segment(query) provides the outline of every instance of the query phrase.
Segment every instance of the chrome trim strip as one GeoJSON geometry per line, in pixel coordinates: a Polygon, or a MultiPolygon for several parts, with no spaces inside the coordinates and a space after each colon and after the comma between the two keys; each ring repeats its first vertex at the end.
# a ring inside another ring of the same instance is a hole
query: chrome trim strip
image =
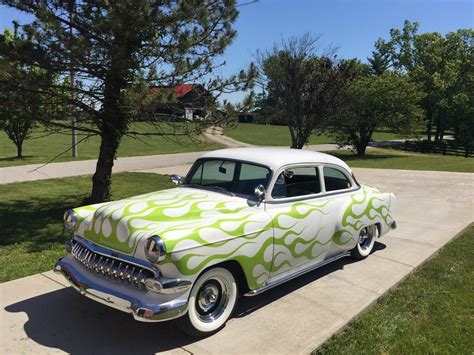
{"type": "Polygon", "coordinates": [[[352,193],[360,190],[362,188],[358,187],[354,188],[342,190],[336,190],[333,192],[320,193],[316,194],[306,195],[294,197],[288,197],[279,199],[265,200],[266,203],[274,205],[276,204],[291,203],[299,201],[307,200],[312,199],[319,199],[324,197],[344,194],[348,193],[352,193]]]}
{"type": "Polygon", "coordinates": [[[249,297],[258,295],[270,289],[309,272],[326,265],[334,261],[339,259],[350,255],[348,251],[328,259],[314,265],[309,266],[300,270],[297,272],[279,280],[265,285],[260,288],[250,291],[244,294],[244,296],[249,297]]]}
{"type": "Polygon", "coordinates": [[[132,294],[128,294],[125,292],[113,290],[89,278],[76,268],[76,266],[69,260],[62,258],[57,261],[54,269],[55,273],[62,274],[71,285],[75,289],[83,295],[98,302],[127,313],[132,313],[134,318],[139,321],[148,322],[158,322],[176,318],[186,314],[188,304],[187,300],[172,301],[161,304],[149,304],[143,302],[132,294]]]}

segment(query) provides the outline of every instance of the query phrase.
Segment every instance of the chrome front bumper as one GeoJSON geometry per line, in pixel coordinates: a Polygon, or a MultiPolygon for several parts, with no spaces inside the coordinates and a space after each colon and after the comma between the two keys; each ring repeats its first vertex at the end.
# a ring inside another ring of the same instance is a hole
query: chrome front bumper
{"type": "Polygon", "coordinates": [[[173,319],[181,316],[185,314],[187,310],[187,299],[183,300],[178,299],[164,300],[164,302],[156,303],[158,296],[149,291],[138,290],[119,284],[115,286],[114,281],[104,279],[100,279],[93,273],[85,268],[76,260],[70,255],[58,260],[54,269],[56,273],[61,274],[68,280],[72,287],[85,296],[108,306],[122,311],[128,313],[132,313],[134,318],[139,321],[150,322],[158,322],[173,319]]]}

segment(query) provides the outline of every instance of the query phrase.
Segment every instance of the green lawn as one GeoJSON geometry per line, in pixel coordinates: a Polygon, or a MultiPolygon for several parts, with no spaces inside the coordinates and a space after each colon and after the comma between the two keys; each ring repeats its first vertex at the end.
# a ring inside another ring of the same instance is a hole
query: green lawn
{"type": "MultiPolygon", "coordinates": [[[[71,236],[62,230],[62,215],[69,208],[80,206],[91,189],[91,176],[86,176],[79,177],[0,185],[0,249],[0,282],[3,282],[52,269],[57,258],[65,254],[64,243],[71,236]]],[[[174,186],[169,181],[167,177],[155,174],[135,173],[114,174],[112,188],[112,198],[117,199],[174,186]]]]}
{"type": "MultiPolygon", "coordinates": [[[[241,123],[234,127],[224,129],[225,135],[240,141],[251,144],[260,145],[287,146],[291,146],[291,140],[288,128],[285,126],[265,125],[245,123],[241,123]]],[[[409,136],[397,134],[386,131],[381,131],[373,133],[373,140],[378,141],[388,140],[409,138],[409,136]]],[[[325,134],[320,135],[312,135],[308,144],[319,144],[334,143],[334,138],[325,134]]]]}
{"type": "MultiPolygon", "coordinates": [[[[224,134],[239,141],[251,144],[260,145],[285,146],[291,146],[291,139],[289,131],[286,126],[265,125],[246,123],[242,123],[233,127],[224,129],[224,134]]],[[[317,144],[332,143],[334,139],[326,135],[313,135],[310,139],[309,144],[317,144]]]]}
{"type": "Polygon", "coordinates": [[[449,171],[458,172],[467,172],[474,173],[474,159],[455,156],[446,156],[434,154],[424,154],[386,148],[368,148],[365,158],[361,158],[349,151],[345,150],[338,150],[327,153],[337,156],[347,162],[351,167],[374,168],[392,169],[415,170],[449,171]]]}
{"type": "MultiPolygon", "coordinates": [[[[8,138],[4,132],[0,130],[0,167],[47,162],[54,157],[70,148],[71,144],[71,139],[70,132],[56,133],[49,135],[39,128],[33,131],[32,137],[24,143],[24,153],[25,158],[21,160],[16,159],[16,147],[8,138]]],[[[122,140],[118,153],[118,157],[161,154],[185,152],[203,150],[211,150],[221,148],[221,145],[208,143],[201,141],[196,136],[192,142],[189,138],[173,139],[157,136],[141,136],[137,139],[126,136],[122,140]]],[[[84,141],[78,145],[78,160],[93,159],[97,159],[100,143],[99,137],[95,136],[84,141]]],[[[132,129],[141,132],[153,132],[154,126],[144,123],[136,123],[132,125],[132,129]]],[[[57,158],[55,161],[67,161],[74,160],[70,151],[57,158]]],[[[87,134],[79,133],[78,140],[87,136],[87,134]]]]}
{"type": "Polygon", "coordinates": [[[313,354],[459,354],[473,354],[474,345],[474,224],[461,236],[441,250],[440,254],[429,261],[391,293],[380,300],[374,308],[351,323],[346,330],[332,338],[313,354]]]}

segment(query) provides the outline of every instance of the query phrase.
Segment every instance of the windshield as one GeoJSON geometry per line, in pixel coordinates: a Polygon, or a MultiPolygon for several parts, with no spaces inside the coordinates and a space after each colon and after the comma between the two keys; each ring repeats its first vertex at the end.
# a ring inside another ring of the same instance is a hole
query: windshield
{"type": "Polygon", "coordinates": [[[196,161],[186,179],[183,185],[193,187],[199,187],[216,190],[233,194],[238,194],[250,196],[254,195],[255,187],[262,184],[266,189],[271,176],[271,172],[269,168],[262,166],[244,162],[213,158],[211,159],[200,159],[196,161]]]}

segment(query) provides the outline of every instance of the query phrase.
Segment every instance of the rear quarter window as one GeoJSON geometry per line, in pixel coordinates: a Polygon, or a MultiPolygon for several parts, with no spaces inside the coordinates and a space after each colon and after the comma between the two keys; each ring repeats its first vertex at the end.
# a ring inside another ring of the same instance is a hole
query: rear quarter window
{"type": "Polygon", "coordinates": [[[332,191],[343,190],[351,188],[351,183],[349,179],[343,172],[338,169],[330,167],[323,167],[324,176],[324,180],[326,191],[332,191]]]}

